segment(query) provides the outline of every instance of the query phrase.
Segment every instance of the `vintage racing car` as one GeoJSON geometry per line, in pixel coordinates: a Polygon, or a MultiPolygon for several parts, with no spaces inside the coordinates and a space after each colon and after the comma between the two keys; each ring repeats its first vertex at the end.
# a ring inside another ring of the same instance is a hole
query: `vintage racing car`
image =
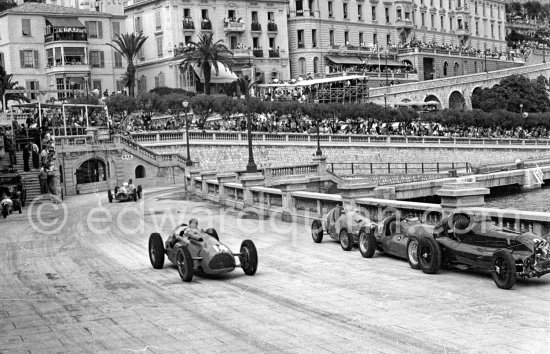
{"type": "Polygon", "coordinates": [[[220,242],[216,230],[212,228],[201,231],[198,236],[185,234],[186,224],[181,224],[175,228],[164,244],[162,238],[159,233],[151,233],[149,240],[149,255],[151,263],[154,269],[162,269],[166,254],[170,261],[176,265],[181,279],[185,282],[191,282],[195,270],[201,271],[208,275],[217,275],[231,272],[237,267],[241,267],[246,275],[253,275],[257,272],[258,258],[256,247],[251,240],[244,240],[241,244],[240,253],[234,253],[226,246],[220,242]],[[234,259],[239,258],[239,265],[234,259]]]}
{"type": "Polygon", "coordinates": [[[114,193],[110,190],[108,190],[108,198],[110,203],[112,203],[113,199],[119,201],[126,201],[131,200],[136,201],[141,198],[142,194],[142,189],[141,185],[136,186],[133,184],[129,184],[128,182],[124,182],[121,187],[114,187],[114,193]]]}
{"type": "Polygon", "coordinates": [[[349,252],[358,241],[362,234],[370,234],[377,224],[371,221],[357,210],[346,210],[341,206],[337,206],[330,211],[323,220],[316,219],[312,223],[311,232],[314,243],[321,243],[325,230],[333,240],[340,242],[342,249],[349,252]]]}
{"type": "Polygon", "coordinates": [[[396,256],[400,258],[407,259],[412,269],[419,269],[417,254],[418,241],[416,227],[422,224],[419,218],[407,216],[401,218],[396,215],[392,215],[383,219],[372,232],[359,234],[359,249],[362,256],[366,258],[372,258],[376,250],[396,256]]]}
{"type": "Polygon", "coordinates": [[[24,187],[22,176],[16,173],[7,173],[0,176],[0,196],[1,200],[0,202],[2,209],[2,216],[5,218],[14,211],[18,211],[22,214],[22,208],[25,204],[26,196],[26,191],[24,187]]]}
{"type": "Polygon", "coordinates": [[[423,235],[433,235],[433,237],[420,237],[417,251],[420,268],[427,274],[436,273],[442,265],[449,265],[460,264],[491,272],[493,280],[498,287],[504,289],[510,289],[515,284],[517,276],[526,278],[539,277],[550,272],[550,245],[545,238],[529,232],[522,233],[500,227],[488,217],[470,215],[465,213],[457,213],[446,217],[435,225],[419,225],[418,228],[424,228],[423,235]]]}

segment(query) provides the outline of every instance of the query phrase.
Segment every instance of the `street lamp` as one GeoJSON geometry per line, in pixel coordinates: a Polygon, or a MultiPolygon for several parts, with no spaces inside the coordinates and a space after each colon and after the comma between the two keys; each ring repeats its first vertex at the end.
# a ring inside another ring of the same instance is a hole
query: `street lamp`
{"type": "MultiPolygon", "coordinates": [[[[316,117],[317,139],[317,149],[315,155],[318,156],[322,156],[322,153],[320,145],[320,132],[319,117],[316,117]]],[[[314,102],[316,106],[319,104],[319,100],[315,98],[314,102]]]]}
{"type": "Polygon", "coordinates": [[[484,49],[485,47],[484,55],[485,71],[487,73],[488,73],[487,62],[487,46],[485,42],[484,44],[484,49]]]}
{"type": "MultiPolygon", "coordinates": [[[[252,133],[251,129],[252,122],[251,118],[252,114],[250,110],[250,90],[253,84],[257,83],[254,79],[250,80],[248,75],[246,75],[241,79],[245,86],[244,90],[247,109],[247,127],[249,158],[246,169],[246,173],[254,173],[258,172],[256,163],[254,161],[252,145],[252,133]]],[[[250,69],[250,73],[252,74],[252,69],[250,69]]]]}
{"type": "Polygon", "coordinates": [[[192,162],[190,157],[189,136],[189,131],[188,114],[188,110],[189,104],[188,100],[183,100],[182,105],[184,109],[185,118],[186,134],[186,138],[187,156],[185,165],[188,166],[192,166],[192,162]]]}
{"type": "Polygon", "coordinates": [[[385,63],[386,79],[386,86],[388,86],[388,51],[386,47],[385,63]]]}

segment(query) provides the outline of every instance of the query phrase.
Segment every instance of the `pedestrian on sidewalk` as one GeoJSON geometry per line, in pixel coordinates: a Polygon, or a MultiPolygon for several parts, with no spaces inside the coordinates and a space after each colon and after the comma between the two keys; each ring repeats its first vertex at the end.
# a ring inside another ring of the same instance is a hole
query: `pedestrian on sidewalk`
{"type": "Polygon", "coordinates": [[[24,171],[30,171],[29,161],[30,155],[30,148],[29,144],[26,144],[23,149],[23,157],[24,167],[24,171]]]}
{"type": "Polygon", "coordinates": [[[42,195],[49,194],[48,179],[47,169],[46,165],[43,165],[40,169],[38,175],[40,186],[40,192],[42,195]]]}
{"type": "Polygon", "coordinates": [[[40,167],[39,164],[39,150],[38,146],[34,143],[32,143],[32,154],[33,168],[37,169],[40,167]]]}

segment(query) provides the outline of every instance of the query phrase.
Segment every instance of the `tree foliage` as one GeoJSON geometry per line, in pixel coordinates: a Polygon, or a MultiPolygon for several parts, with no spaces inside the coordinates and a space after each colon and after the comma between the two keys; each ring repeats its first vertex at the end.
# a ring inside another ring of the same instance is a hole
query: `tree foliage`
{"type": "Polygon", "coordinates": [[[206,95],[195,95],[190,101],[190,106],[193,112],[197,117],[196,125],[199,129],[203,129],[207,119],[211,117],[215,112],[216,106],[217,106],[216,102],[219,98],[206,95]]]}
{"type": "Polygon", "coordinates": [[[105,102],[109,113],[110,114],[118,117],[122,127],[126,127],[126,121],[131,113],[137,109],[137,104],[136,99],[130,96],[123,94],[117,94],[107,97],[105,102]]]}
{"type": "Polygon", "coordinates": [[[106,43],[122,55],[127,60],[127,68],[125,76],[125,84],[128,88],[129,96],[134,96],[135,76],[136,69],[134,63],[135,58],[148,37],[139,32],[137,35],[135,33],[118,35],[113,39],[113,43],[106,43]]]}
{"type": "Polygon", "coordinates": [[[550,110],[550,99],[548,95],[547,84],[548,82],[546,78],[542,77],[532,80],[520,75],[513,75],[503,79],[500,83],[490,88],[485,88],[478,91],[472,96],[472,107],[476,109],[481,109],[487,112],[502,109],[512,112],[544,112],[550,110]]]}
{"type": "Polygon", "coordinates": [[[13,0],[0,0],[0,12],[2,12],[11,8],[17,6],[17,3],[13,0]]]}
{"type": "MultiPolygon", "coordinates": [[[[7,74],[3,66],[0,66],[0,97],[3,97],[5,92],[8,90],[14,90],[19,89],[24,90],[24,88],[18,86],[18,81],[12,81],[13,75],[11,74],[7,74]]],[[[22,101],[26,102],[30,102],[29,98],[28,98],[22,93],[5,93],[5,99],[6,105],[10,101],[16,101],[19,103],[22,101]]]]}

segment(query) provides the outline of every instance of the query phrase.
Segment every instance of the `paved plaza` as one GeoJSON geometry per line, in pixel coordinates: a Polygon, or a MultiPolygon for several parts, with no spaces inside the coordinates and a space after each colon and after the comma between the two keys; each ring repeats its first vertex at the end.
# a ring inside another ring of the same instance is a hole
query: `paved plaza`
{"type": "Polygon", "coordinates": [[[547,352],[550,345],[550,275],[539,279],[521,280],[509,291],[497,289],[490,275],[463,270],[444,270],[433,276],[409,268],[408,262],[377,253],[373,259],[363,259],[356,248],[345,253],[338,244],[327,239],[322,244],[313,244],[307,223],[286,223],[276,219],[243,218],[242,212],[192,198],[187,200],[180,187],[145,189],[143,199],[138,202],[108,204],[106,192],[70,197],[61,205],[38,203],[0,221],[0,353],[53,352],[251,353],[265,352],[280,353],[444,353],[451,352],[500,353],[547,352]],[[259,267],[256,276],[246,276],[240,268],[227,275],[212,278],[196,275],[191,283],[182,282],[175,267],[167,260],[163,270],[153,270],[148,257],[148,239],[151,232],[160,231],[164,239],[176,223],[186,222],[192,217],[198,217],[202,228],[214,226],[227,246],[237,251],[243,239],[253,239],[259,251],[259,267]]]}

